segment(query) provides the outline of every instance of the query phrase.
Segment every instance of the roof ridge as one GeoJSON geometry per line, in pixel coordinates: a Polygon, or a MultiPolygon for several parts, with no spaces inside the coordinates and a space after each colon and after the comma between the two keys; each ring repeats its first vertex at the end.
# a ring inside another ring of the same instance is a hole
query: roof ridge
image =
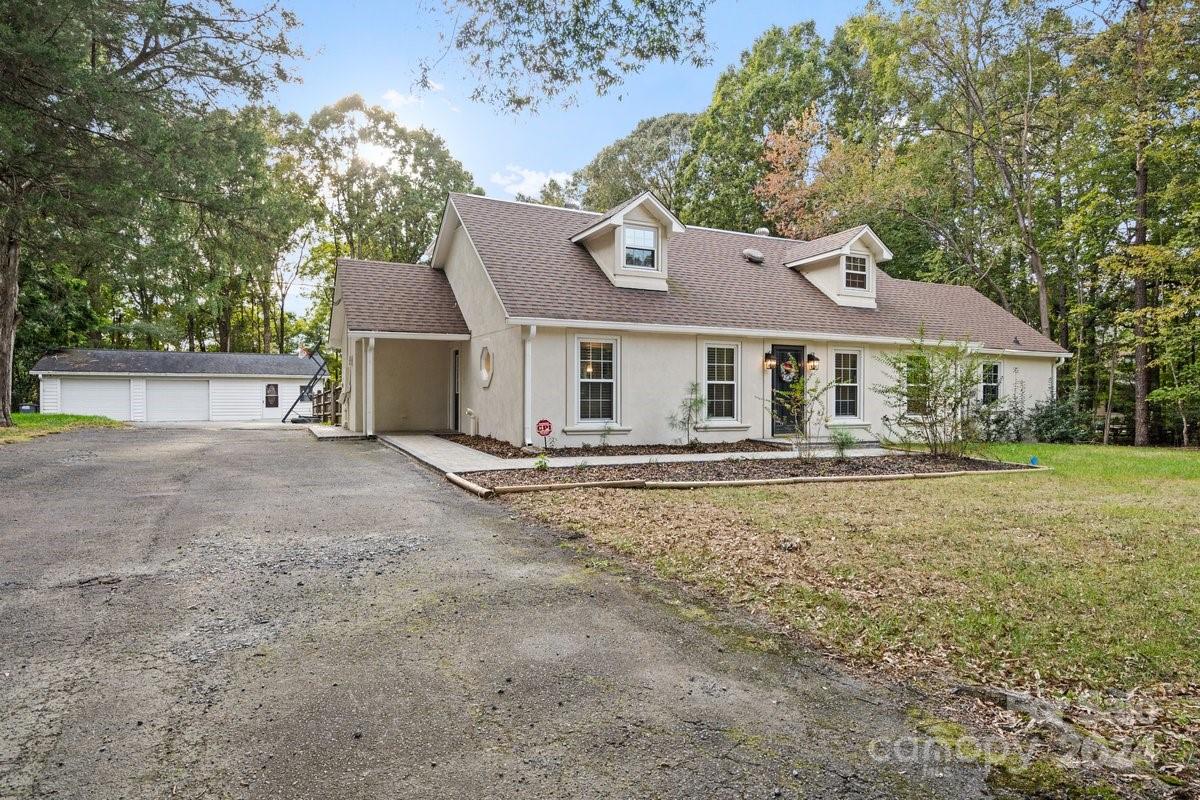
{"type": "Polygon", "coordinates": [[[295,357],[294,352],[282,353],[266,353],[235,351],[217,351],[201,350],[197,351],[132,348],[75,347],[62,347],[53,349],[47,352],[85,351],[92,352],[141,353],[157,353],[193,355],[265,356],[277,357],[281,356],[295,357]]]}
{"type": "Polygon", "coordinates": [[[598,212],[581,209],[577,209],[540,203],[493,197],[485,195],[480,195],[463,192],[452,192],[447,194],[486,200],[494,202],[527,206],[539,208],[545,208],[560,211],[599,216],[603,216],[606,212],[598,212]]]}
{"type": "Polygon", "coordinates": [[[389,261],[374,259],[368,259],[356,258],[345,256],[339,256],[336,260],[340,263],[355,263],[379,265],[390,266],[404,266],[411,267],[432,268],[427,264],[423,264],[415,262],[399,261],[389,261]]]}

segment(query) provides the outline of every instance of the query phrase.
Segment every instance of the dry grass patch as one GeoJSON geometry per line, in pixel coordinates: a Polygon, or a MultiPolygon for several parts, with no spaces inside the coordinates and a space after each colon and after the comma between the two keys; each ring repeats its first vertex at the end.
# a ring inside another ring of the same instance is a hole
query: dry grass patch
{"type": "Polygon", "coordinates": [[[737,603],[759,609],[857,660],[886,663],[912,674],[939,674],[967,682],[985,682],[1078,700],[1126,696],[1152,698],[1153,719],[1138,718],[1176,760],[1196,757],[1194,740],[1200,726],[1200,453],[1040,445],[999,448],[994,455],[1024,461],[1034,452],[1056,470],[1038,475],[988,475],[929,481],[776,486],[676,491],[582,490],[514,497],[506,501],[538,519],[584,532],[595,541],[654,566],[663,575],[703,587],[737,603]]]}

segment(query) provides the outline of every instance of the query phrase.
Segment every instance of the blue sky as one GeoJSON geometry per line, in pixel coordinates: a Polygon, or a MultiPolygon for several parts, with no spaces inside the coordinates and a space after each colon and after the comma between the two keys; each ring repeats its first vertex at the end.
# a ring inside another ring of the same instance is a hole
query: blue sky
{"type": "Polygon", "coordinates": [[[701,111],[708,103],[716,78],[766,27],[814,19],[822,36],[829,37],[837,25],[862,7],[862,3],[718,1],[707,16],[714,63],[703,70],[674,64],[653,64],[611,96],[597,98],[589,87],[582,87],[575,107],[548,106],[535,115],[512,116],[467,99],[473,82],[451,52],[431,77],[441,89],[417,94],[413,87],[417,59],[439,53],[437,34],[445,24],[439,0],[402,3],[383,0],[293,0],[288,4],[304,24],[296,38],[309,57],[296,66],[302,82],[281,88],[272,99],[280,108],[305,115],[348,94],[359,93],[369,102],[391,108],[405,124],[422,125],[440,134],[489,195],[508,198],[516,191],[535,193],[548,175],[570,172],[587,163],[599,149],[629,132],[640,119],[674,111],[701,111]]]}

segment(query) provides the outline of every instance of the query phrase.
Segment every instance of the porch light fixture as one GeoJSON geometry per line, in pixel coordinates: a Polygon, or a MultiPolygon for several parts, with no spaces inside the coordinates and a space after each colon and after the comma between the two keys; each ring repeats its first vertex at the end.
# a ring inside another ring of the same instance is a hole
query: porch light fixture
{"type": "Polygon", "coordinates": [[[769,351],[764,354],[763,366],[765,371],[771,371],[775,369],[778,363],[776,357],[772,352],[769,351]]]}
{"type": "Polygon", "coordinates": [[[806,356],[805,365],[808,372],[815,372],[818,368],[820,364],[820,360],[814,353],[810,353],[806,356]]]}

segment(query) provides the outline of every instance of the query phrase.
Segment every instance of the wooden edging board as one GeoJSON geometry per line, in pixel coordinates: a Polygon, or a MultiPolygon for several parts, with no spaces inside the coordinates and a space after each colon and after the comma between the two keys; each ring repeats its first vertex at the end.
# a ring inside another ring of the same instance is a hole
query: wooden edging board
{"type": "Polygon", "coordinates": [[[1017,474],[1050,471],[1048,466],[1027,467],[1020,469],[962,470],[943,472],[905,473],[875,475],[799,476],[775,478],[697,481],[668,481],[622,480],[499,486],[486,488],[452,472],[445,473],[446,478],[457,485],[485,498],[503,494],[590,488],[679,489],[838,482],[912,480],[995,474],[1017,474]]]}

